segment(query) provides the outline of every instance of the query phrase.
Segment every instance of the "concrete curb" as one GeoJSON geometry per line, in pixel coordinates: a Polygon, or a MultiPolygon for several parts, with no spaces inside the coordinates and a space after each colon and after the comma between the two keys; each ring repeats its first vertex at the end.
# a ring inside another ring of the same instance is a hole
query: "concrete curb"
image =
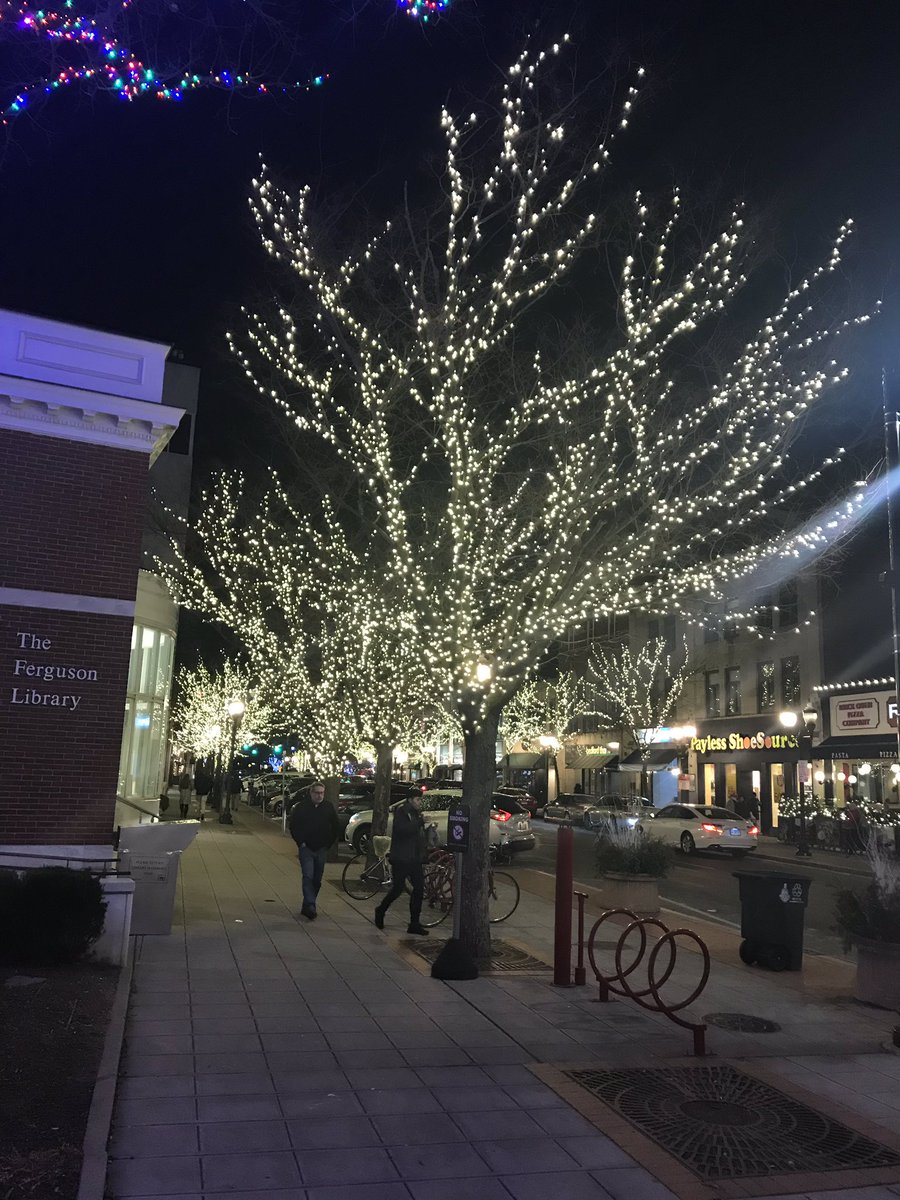
{"type": "Polygon", "coordinates": [[[133,972],[134,946],[133,938],[127,958],[123,966],[110,1014],[110,1018],[92,1097],[83,1144],[82,1166],[76,1200],[104,1200],[108,1160],[107,1147],[110,1131],[133,972]]]}
{"type": "Polygon", "coordinates": [[[803,870],[808,867],[835,870],[840,872],[857,876],[863,879],[872,879],[872,873],[869,869],[850,865],[846,856],[839,855],[837,851],[827,859],[820,857],[809,859],[799,859],[795,856],[768,854],[757,849],[743,861],[745,866],[751,862],[761,860],[778,863],[786,868],[803,870]]]}

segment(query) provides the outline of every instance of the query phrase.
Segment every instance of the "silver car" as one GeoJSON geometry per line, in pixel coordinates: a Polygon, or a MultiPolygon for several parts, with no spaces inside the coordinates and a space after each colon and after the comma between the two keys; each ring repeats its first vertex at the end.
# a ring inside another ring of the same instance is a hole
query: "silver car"
{"type": "MultiPolygon", "coordinates": [[[[511,814],[504,809],[492,809],[490,824],[490,846],[496,853],[507,854],[534,848],[535,838],[528,813],[511,814]]],[[[422,796],[422,812],[427,823],[436,825],[440,845],[446,845],[449,808],[460,801],[460,791],[452,789],[431,789],[422,796]]],[[[372,810],[355,813],[349,820],[345,833],[345,841],[359,854],[365,849],[371,832],[372,810]]],[[[387,834],[391,832],[393,812],[404,800],[391,805],[388,817],[387,834]]]]}

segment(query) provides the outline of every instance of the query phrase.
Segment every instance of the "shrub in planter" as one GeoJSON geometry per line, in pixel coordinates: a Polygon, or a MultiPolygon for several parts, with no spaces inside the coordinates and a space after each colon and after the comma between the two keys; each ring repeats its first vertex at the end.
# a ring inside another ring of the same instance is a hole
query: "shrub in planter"
{"type": "Polygon", "coordinates": [[[835,915],[847,949],[854,945],[857,950],[857,972],[855,994],[858,1000],[896,1011],[900,987],[900,863],[871,835],[867,847],[867,856],[873,870],[873,881],[860,893],[845,888],[837,893],[835,915]]]}
{"type": "Polygon", "coordinates": [[[600,875],[609,873],[650,876],[654,878],[665,877],[672,861],[671,850],[660,841],[632,832],[615,831],[610,835],[598,836],[595,860],[597,871],[600,875]]]}
{"type": "Polygon", "coordinates": [[[886,896],[875,880],[862,893],[847,889],[837,892],[835,900],[835,914],[838,926],[844,938],[844,947],[848,950],[860,940],[888,943],[900,945],[900,891],[886,896]]]}
{"type": "Polygon", "coordinates": [[[21,883],[17,946],[18,958],[24,962],[47,964],[70,962],[85,954],[102,932],[106,907],[99,879],[84,870],[77,870],[61,867],[44,867],[24,873],[21,883]]]}

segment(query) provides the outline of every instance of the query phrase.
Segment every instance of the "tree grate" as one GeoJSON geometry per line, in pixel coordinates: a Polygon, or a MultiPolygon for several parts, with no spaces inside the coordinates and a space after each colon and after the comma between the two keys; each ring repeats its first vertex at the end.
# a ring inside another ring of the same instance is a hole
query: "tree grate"
{"type": "MultiPolygon", "coordinates": [[[[478,960],[479,971],[485,973],[499,972],[508,973],[514,972],[527,973],[545,972],[551,969],[549,965],[510,943],[497,939],[492,939],[490,960],[478,960]]],[[[407,947],[430,963],[434,962],[446,943],[443,939],[417,939],[404,942],[407,947]]]]}
{"type": "Polygon", "coordinates": [[[781,1026],[774,1021],[741,1013],[712,1013],[704,1016],[703,1021],[710,1025],[730,1031],[754,1033],[775,1033],[781,1031],[781,1026]]]}
{"type": "Polygon", "coordinates": [[[575,1069],[565,1074],[605,1103],[706,1182],[800,1172],[814,1172],[900,1166],[900,1155],[762,1082],[725,1065],[696,1067],[616,1070],[575,1069]]]}

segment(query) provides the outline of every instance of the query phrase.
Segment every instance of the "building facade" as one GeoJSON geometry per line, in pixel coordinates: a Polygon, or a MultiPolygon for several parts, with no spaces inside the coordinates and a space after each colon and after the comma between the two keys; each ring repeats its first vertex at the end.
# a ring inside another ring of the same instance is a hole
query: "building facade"
{"type": "Polygon", "coordinates": [[[162,402],[167,346],[2,310],[0,314],[0,510],[5,514],[0,537],[0,639],[3,646],[0,708],[0,849],[38,850],[62,846],[69,854],[101,853],[111,847],[122,730],[150,466],[180,423],[183,411],[162,402]]]}

